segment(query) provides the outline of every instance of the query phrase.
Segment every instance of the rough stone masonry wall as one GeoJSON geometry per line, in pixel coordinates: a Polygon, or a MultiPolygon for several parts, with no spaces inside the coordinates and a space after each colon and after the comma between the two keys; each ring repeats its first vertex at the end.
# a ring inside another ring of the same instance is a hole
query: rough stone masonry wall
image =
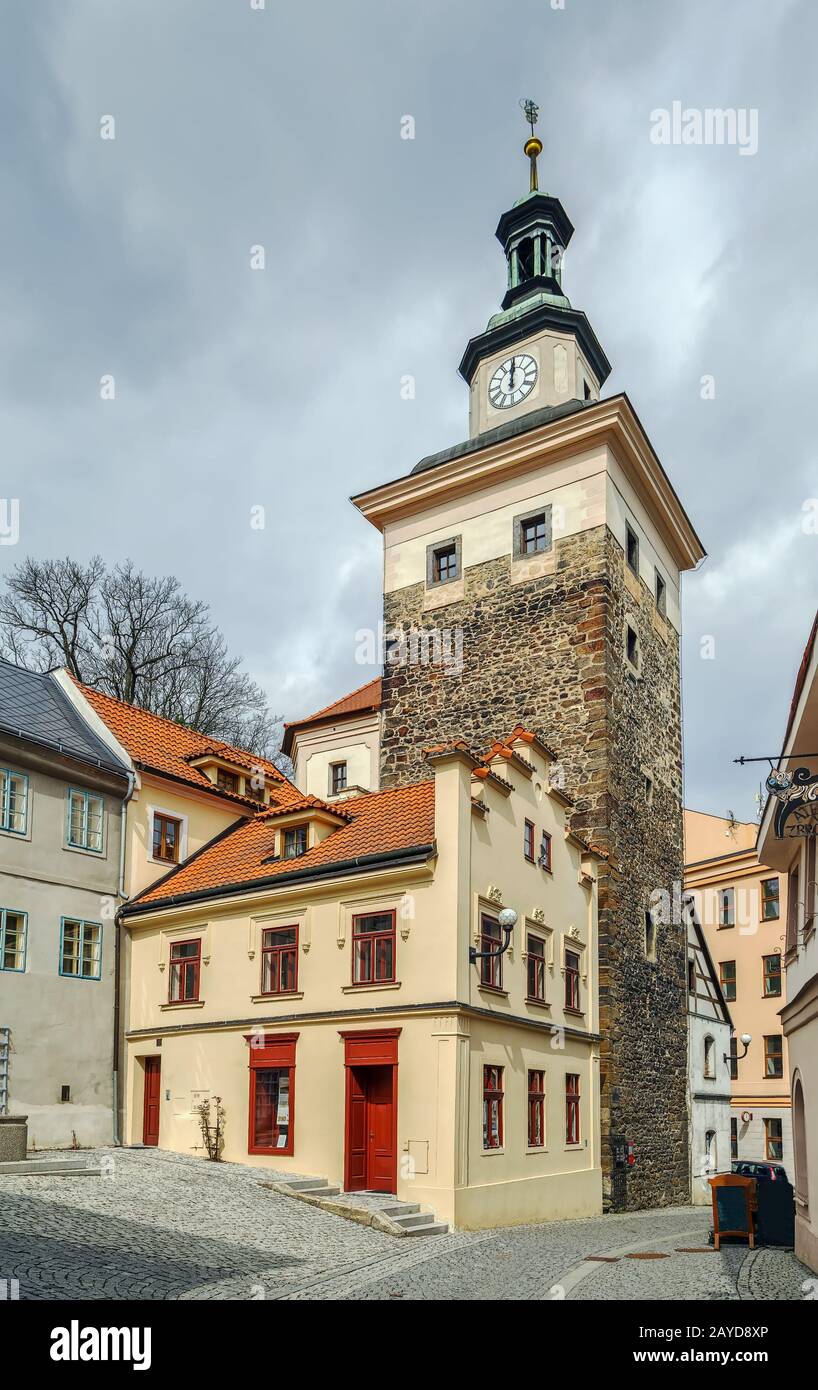
{"type": "Polygon", "coordinates": [[[577,801],[571,820],[576,830],[609,851],[612,863],[600,870],[600,1001],[603,1168],[607,1201],[618,1210],[688,1201],[689,1181],[686,1069],[687,1034],[684,930],[680,924],[659,927],[656,963],[645,955],[645,911],[650,891],[682,882],[681,730],[679,648],[675,631],[656,618],[653,594],[625,573],[623,551],[605,526],[555,541],[555,573],[523,583],[510,584],[510,556],[466,569],[464,600],[424,614],[422,583],[385,595],[385,628],[463,628],[463,670],[459,676],[429,663],[386,666],[380,784],[385,788],[429,775],[422,751],[431,744],[458,736],[480,751],[519,722],[538,731],[560,756],[567,790],[577,801]],[[622,1134],[636,1145],[636,1165],[611,1183],[610,1134],[622,1134]],[[638,632],[642,650],[641,678],[630,673],[625,657],[625,614],[638,632]],[[655,780],[651,806],[646,800],[644,770],[655,780]]]}

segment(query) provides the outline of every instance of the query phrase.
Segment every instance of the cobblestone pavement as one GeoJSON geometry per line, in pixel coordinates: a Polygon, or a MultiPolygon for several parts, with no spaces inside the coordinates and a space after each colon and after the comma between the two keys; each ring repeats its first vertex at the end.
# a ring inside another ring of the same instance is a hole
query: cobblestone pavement
{"type": "Polygon", "coordinates": [[[476,1233],[459,1233],[419,1240],[397,1239],[278,1194],[263,1185],[278,1176],[270,1171],[233,1164],[218,1165],[161,1151],[109,1150],[90,1155],[112,1169],[110,1176],[0,1178],[0,1279],[18,1280],[21,1300],[110,1299],[460,1300],[645,1299],[739,1300],[765,1298],[801,1300],[818,1292],[815,1277],[788,1252],[734,1246],[699,1254],[678,1254],[678,1246],[706,1246],[710,1213],[690,1207],[476,1233]],[[665,1259],[628,1259],[627,1252],[664,1253],[665,1259]],[[612,1262],[599,1263],[586,1257],[605,1254],[612,1262]]]}

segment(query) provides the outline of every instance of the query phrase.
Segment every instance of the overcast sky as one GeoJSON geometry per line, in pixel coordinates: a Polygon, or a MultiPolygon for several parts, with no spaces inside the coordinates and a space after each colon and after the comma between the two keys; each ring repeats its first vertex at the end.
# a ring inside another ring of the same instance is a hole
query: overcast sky
{"type": "Polygon", "coordinates": [[[3,8],[0,102],[3,214],[0,224],[0,496],[20,498],[20,543],[0,548],[0,572],[26,555],[131,558],[150,573],[175,573],[192,596],[203,598],[278,712],[290,719],[311,711],[376,674],[355,662],[355,632],[380,618],[380,537],[347,502],[350,495],[409,470],[421,456],[468,437],[467,390],[456,371],[466,340],[483,329],[505,290],[502,254],[493,234],[498,214],[528,187],[519,97],[541,103],[541,185],[561,198],[577,230],[564,269],[571,303],[586,311],[614,367],[605,394],[627,390],[710,555],[684,583],[684,699],[687,804],[751,820],[762,770],[733,768],[732,757],[778,751],[794,679],[818,597],[818,536],[804,524],[804,503],[818,496],[816,445],[818,124],[815,73],[818,9],[811,0],[689,0],[682,6],[648,0],[517,0],[504,6],[479,0],[349,0],[345,4],[236,0],[30,0],[3,8]],[[674,104],[757,111],[758,149],[651,143],[651,112],[674,104]],[[100,378],[115,377],[115,400],[100,399],[100,378]],[[400,398],[404,374],[416,377],[416,399],[400,398]],[[403,116],[415,118],[415,140],[400,139],[403,116]],[[714,377],[716,399],[701,399],[702,376],[714,377]],[[265,529],[251,528],[251,507],[265,507],[265,529]],[[267,268],[251,270],[251,248],[261,246],[267,268]],[[101,139],[102,118],[113,116],[115,139],[101,139]],[[715,638],[715,659],[701,658],[705,636],[715,638]]]}

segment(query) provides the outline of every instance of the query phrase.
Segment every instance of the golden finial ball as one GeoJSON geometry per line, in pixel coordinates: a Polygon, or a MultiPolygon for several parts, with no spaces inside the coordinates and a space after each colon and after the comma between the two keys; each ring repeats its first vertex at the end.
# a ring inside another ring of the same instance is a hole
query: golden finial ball
{"type": "Polygon", "coordinates": [[[524,147],[524,153],[529,157],[538,157],[542,152],[543,148],[543,144],[535,135],[526,140],[524,147]]]}

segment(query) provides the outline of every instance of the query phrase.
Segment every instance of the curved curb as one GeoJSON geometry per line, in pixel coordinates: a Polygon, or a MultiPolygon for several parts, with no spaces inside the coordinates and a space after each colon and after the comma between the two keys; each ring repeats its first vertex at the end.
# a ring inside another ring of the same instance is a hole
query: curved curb
{"type": "MultiPolygon", "coordinates": [[[[701,1237],[701,1224],[694,1228],[686,1228],[668,1235],[641,1242],[603,1250],[595,1253],[608,1259],[621,1259],[629,1254],[666,1245],[676,1245],[679,1241],[692,1236],[701,1237]]],[[[550,1287],[562,1290],[562,1298],[566,1300],[577,1297],[575,1291],[581,1283],[593,1273],[598,1273],[600,1268],[598,1260],[593,1261],[586,1259],[571,1269],[550,1287]]]]}

